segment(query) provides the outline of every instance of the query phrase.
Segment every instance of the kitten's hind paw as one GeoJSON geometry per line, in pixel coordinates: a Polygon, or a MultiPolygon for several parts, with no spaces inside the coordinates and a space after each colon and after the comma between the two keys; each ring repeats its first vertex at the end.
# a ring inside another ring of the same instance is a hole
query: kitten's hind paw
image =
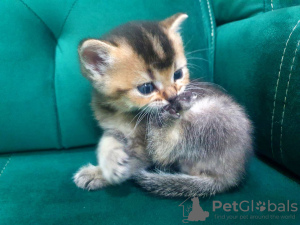
{"type": "Polygon", "coordinates": [[[77,187],[88,190],[95,190],[100,189],[108,185],[108,183],[104,178],[101,170],[98,166],[94,166],[90,164],[87,165],[82,167],[76,173],[73,177],[73,180],[77,187]]]}

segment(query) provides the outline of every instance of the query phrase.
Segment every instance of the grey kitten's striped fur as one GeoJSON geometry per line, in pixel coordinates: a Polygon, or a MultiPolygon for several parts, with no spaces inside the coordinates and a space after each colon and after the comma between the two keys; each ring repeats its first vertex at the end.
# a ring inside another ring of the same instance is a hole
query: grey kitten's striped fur
{"type": "Polygon", "coordinates": [[[166,106],[160,117],[150,121],[148,125],[148,144],[147,149],[154,163],[160,167],[167,167],[175,163],[181,172],[174,174],[161,172],[155,173],[144,171],[137,175],[136,179],[139,184],[149,191],[164,196],[174,197],[183,196],[187,197],[212,195],[227,190],[232,187],[238,185],[244,173],[247,160],[252,151],[252,146],[251,135],[252,131],[251,124],[242,108],[230,97],[210,84],[204,83],[195,83],[191,82],[187,87],[184,92],[175,99],[172,104],[166,106]],[[175,113],[179,111],[180,115],[175,113]]]}

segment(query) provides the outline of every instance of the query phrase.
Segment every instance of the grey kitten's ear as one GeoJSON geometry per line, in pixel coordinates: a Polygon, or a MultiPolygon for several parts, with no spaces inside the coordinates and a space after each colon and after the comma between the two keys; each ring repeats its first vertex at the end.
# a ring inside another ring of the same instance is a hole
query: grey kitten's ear
{"type": "Polygon", "coordinates": [[[161,22],[162,25],[169,30],[174,32],[178,32],[180,28],[180,26],[185,19],[188,18],[188,15],[183,13],[178,13],[162,21],[161,22]]]}
{"type": "Polygon", "coordinates": [[[78,51],[81,63],[82,71],[83,69],[83,74],[89,78],[93,78],[96,76],[100,76],[104,75],[108,67],[111,66],[112,62],[111,53],[114,49],[115,47],[105,42],[95,39],[90,39],[83,41],[79,46],[78,51]]]}

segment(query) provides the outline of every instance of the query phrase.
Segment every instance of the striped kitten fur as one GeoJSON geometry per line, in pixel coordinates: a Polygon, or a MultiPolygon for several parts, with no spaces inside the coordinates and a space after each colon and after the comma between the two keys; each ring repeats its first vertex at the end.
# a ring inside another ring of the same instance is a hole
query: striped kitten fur
{"type": "Polygon", "coordinates": [[[252,130],[251,125],[243,109],[229,96],[212,84],[197,82],[190,82],[186,59],[179,31],[181,23],[187,18],[186,14],[178,13],[160,22],[131,22],[116,28],[99,39],[86,39],[81,42],[78,51],[83,75],[90,80],[94,90],[92,100],[92,106],[95,117],[104,131],[97,148],[98,165],[89,164],[80,168],[73,178],[78,187],[89,190],[96,190],[112,184],[118,184],[128,179],[132,178],[147,190],[159,195],[173,197],[183,196],[187,197],[211,195],[228,189],[239,184],[245,170],[247,160],[252,151],[251,134],[252,130]],[[175,164],[178,169],[176,173],[161,172],[175,164]],[[153,166],[161,169],[154,172],[146,169],[153,166]]]}

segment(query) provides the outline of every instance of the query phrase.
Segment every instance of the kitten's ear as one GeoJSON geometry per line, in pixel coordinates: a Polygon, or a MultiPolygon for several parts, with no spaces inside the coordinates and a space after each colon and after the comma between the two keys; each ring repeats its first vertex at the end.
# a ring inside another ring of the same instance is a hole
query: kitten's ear
{"type": "Polygon", "coordinates": [[[162,21],[161,22],[162,25],[169,30],[174,32],[178,32],[180,28],[180,26],[185,19],[188,18],[188,15],[183,13],[178,13],[162,21]]]}
{"type": "Polygon", "coordinates": [[[78,51],[81,63],[82,69],[84,69],[84,75],[88,77],[88,78],[92,78],[98,76],[103,76],[108,67],[111,66],[112,62],[111,53],[114,49],[115,47],[105,42],[95,39],[90,39],[83,41],[79,46],[78,51]]]}

